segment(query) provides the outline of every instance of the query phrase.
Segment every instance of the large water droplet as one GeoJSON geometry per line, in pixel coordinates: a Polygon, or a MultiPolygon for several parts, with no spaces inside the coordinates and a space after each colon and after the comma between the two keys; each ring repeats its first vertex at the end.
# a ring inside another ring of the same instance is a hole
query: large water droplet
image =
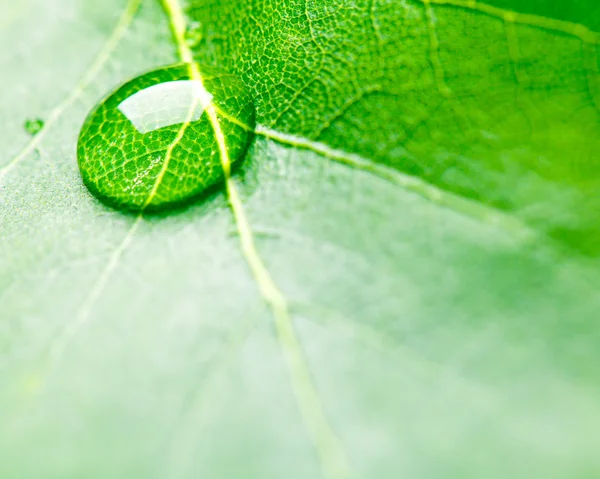
{"type": "Polygon", "coordinates": [[[236,78],[207,67],[181,64],[150,72],[127,82],[95,107],[84,122],[78,141],[78,162],[84,183],[97,197],[113,206],[134,211],[158,210],[180,204],[201,194],[211,187],[224,182],[218,137],[206,111],[207,107],[214,108],[231,165],[235,167],[243,157],[255,125],[255,113],[252,100],[243,86],[236,78]],[[196,66],[200,72],[202,80],[192,73],[196,66]]]}

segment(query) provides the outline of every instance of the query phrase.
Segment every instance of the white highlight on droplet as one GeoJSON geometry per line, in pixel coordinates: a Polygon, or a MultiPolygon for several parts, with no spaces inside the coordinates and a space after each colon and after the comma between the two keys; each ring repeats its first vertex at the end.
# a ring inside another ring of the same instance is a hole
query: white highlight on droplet
{"type": "Polygon", "coordinates": [[[144,134],[157,129],[187,121],[197,121],[202,115],[207,106],[211,103],[213,95],[205,89],[201,81],[197,80],[178,80],[154,85],[138,92],[121,102],[118,108],[131,122],[140,133],[144,134]],[[194,109],[190,116],[190,108],[194,109]]]}

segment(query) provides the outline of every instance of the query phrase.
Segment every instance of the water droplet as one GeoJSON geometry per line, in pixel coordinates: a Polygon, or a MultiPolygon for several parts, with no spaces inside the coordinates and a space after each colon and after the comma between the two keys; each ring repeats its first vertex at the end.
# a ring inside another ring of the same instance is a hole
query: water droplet
{"type": "Polygon", "coordinates": [[[181,64],[146,73],[124,84],[95,107],[84,122],[78,140],[78,162],[83,181],[90,191],[103,201],[113,206],[133,211],[160,210],[183,203],[224,182],[218,139],[205,108],[214,108],[232,168],[239,164],[250,141],[255,124],[255,112],[252,100],[240,81],[230,75],[217,72],[211,68],[197,65],[203,80],[196,79],[191,65],[181,64]]]}
{"type": "Polygon", "coordinates": [[[44,121],[38,118],[34,118],[36,119],[27,119],[24,124],[24,127],[27,132],[33,136],[34,136],[41,131],[44,126],[44,121]]]}
{"type": "Polygon", "coordinates": [[[194,48],[198,46],[202,40],[203,34],[201,26],[201,22],[193,21],[188,23],[185,33],[185,40],[187,44],[190,48],[194,48]]]}

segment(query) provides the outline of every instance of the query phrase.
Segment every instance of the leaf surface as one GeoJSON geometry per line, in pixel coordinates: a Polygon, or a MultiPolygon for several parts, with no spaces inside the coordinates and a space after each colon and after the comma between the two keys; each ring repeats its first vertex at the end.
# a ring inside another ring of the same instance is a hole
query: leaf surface
{"type": "Polygon", "coordinates": [[[143,2],[63,0],[14,6],[0,26],[1,124],[0,229],[0,477],[290,477],[487,477],[596,477],[600,470],[596,444],[600,442],[598,287],[600,139],[598,53],[600,14],[595,2],[427,2],[413,0],[189,2],[185,10],[195,58],[238,75],[254,95],[259,126],[242,171],[233,178],[249,228],[241,228],[224,191],[175,214],[135,218],[103,207],[82,185],[76,163],[76,139],[85,115],[105,94],[137,74],[180,61],[170,30],[174,22],[157,2],[143,2]],[[282,336],[273,302],[248,266],[247,235],[282,297],[293,329],[282,336]],[[22,125],[36,117],[45,120],[45,128],[32,138],[22,125]]]}

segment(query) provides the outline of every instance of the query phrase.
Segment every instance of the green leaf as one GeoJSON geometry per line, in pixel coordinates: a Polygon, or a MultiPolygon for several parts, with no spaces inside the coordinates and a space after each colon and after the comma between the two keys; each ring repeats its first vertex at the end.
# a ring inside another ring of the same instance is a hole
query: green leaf
{"type": "Polygon", "coordinates": [[[411,477],[498,477],[593,478],[599,475],[600,411],[598,296],[600,147],[599,10],[594,0],[479,3],[465,0],[241,1],[142,2],[66,0],[8,5],[0,23],[0,122],[0,477],[214,478],[411,477]],[[240,171],[227,181],[227,188],[173,214],[129,216],[104,206],[83,187],[76,161],[76,140],[87,113],[112,90],[142,73],[191,58],[240,77],[253,96],[257,115],[256,134],[240,171]],[[38,117],[45,124],[34,137],[22,125],[38,117]]]}

